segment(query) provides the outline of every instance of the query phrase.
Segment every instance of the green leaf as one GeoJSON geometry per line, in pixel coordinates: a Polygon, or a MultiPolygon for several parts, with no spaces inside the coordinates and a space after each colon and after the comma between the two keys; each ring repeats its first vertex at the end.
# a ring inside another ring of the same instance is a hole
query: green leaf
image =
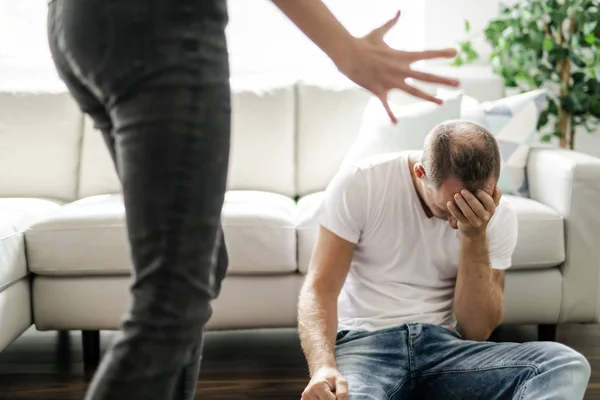
{"type": "Polygon", "coordinates": [[[450,64],[450,66],[455,67],[459,67],[463,65],[464,65],[464,61],[461,55],[459,53],[450,64]]]}
{"type": "Polygon", "coordinates": [[[552,141],[553,137],[553,134],[545,134],[540,137],[540,141],[543,142],[547,143],[552,141]]]}
{"type": "Polygon", "coordinates": [[[593,33],[597,25],[597,21],[592,21],[583,24],[583,30],[582,28],[584,35],[594,34],[593,33]]]}
{"type": "Polygon", "coordinates": [[[590,104],[590,112],[594,117],[599,118],[600,118],[600,99],[596,99],[598,98],[594,99],[591,99],[590,104]]]}
{"type": "Polygon", "coordinates": [[[543,43],[545,51],[547,52],[551,52],[554,46],[553,40],[549,38],[545,38],[543,43]]]}
{"type": "Polygon", "coordinates": [[[467,33],[470,32],[470,22],[467,20],[464,21],[465,30],[467,33]]]}
{"type": "Polygon", "coordinates": [[[537,130],[539,130],[545,126],[548,122],[549,118],[549,113],[547,109],[542,111],[538,120],[537,126],[537,130]]]}
{"type": "Polygon", "coordinates": [[[544,50],[544,36],[542,32],[536,31],[530,31],[529,34],[529,45],[532,50],[538,51],[540,52],[544,50]]]}
{"type": "Polygon", "coordinates": [[[584,81],[585,80],[586,74],[582,72],[577,72],[572,75],[572,76],[574,84],[576,84],[584,81]]]}
{"type": "Polygon", "coordinates": [[[569,54],[569,57],[574,64],[578,67],[583,68],[586,66],[585,62],[579,58],[571,49],[568,54],[569,54]]]}
{"type": "Polygon", "coordinates": [[[593,45],[595,43],[596,39],[594,34],[592,33],[590,33],[585,35],[585,40],[588,44],[593,45]]]}
{"type": "Polygon", "coordinates": [[[548,104],[547,108],[548,112],[552,115],[558,115],[558,107],[556,103],[553,99],[547,99],[548,104]]]}
{"type": "Polygon", "coordinates": [[[555,26],[559,27],[567,17],[568,16],[567,11],[565,8],[561,7],[561,8],[550,13],[550,17],[552,22],[555,26]]]}
{"type": "Polygon", "coordinates": [[[562,107],[566,112],[570,114],[573,113],[574,109],[573,99],[568,95],[560,96],[559,100],[562,107]]]}

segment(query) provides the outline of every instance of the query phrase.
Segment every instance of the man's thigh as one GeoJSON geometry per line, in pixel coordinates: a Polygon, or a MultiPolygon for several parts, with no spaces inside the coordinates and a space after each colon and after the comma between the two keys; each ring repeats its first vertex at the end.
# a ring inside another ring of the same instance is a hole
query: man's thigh
{"type": "Polygon", "coordinates": [[[350,400],[372,400],[409,399],[411,389],[406,332],[401,328],[371,332],[344,331],[339,333],[335,351],[337,365],[340,372],[348,382],[350,400]]]}
{"type": "Polygon", "coordinates": [[[414,340],[415,370],[417,376],[416,387],[419,398],[434,399],[449,399],[453,398],[468,399],[532,399],[540,395],[564,391],[571,393],[581,391],[587,363],[580,354],[561,344],[552,342],[506,343],[478,342],[463,340],[443,328],[432,326],[425,326],[421,335],[414,340]]]}

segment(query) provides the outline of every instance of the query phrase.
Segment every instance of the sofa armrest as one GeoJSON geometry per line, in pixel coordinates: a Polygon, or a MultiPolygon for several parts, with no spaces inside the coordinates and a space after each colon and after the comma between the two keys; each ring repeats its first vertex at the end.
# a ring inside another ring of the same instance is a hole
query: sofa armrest
{"type": "Polygon", "coordinates": [[[571,150],[547,149],[532,149],[529,157],[527,169],[530,197],[552,208],[565,219],[566,260],[562,267],[563,287],[559,322],[598,322],[600,309],[600,159],[571,150]]]}

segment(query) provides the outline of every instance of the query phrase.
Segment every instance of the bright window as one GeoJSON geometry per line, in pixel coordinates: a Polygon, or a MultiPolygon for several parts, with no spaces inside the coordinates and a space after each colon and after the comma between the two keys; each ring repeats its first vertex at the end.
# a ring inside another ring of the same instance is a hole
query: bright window
{"type": "MultiPolygon", "coordinates": [[[[335,70],[327,57],[313,44],[268,0],[229,0],[230,23],[227,29],[232,75],[238,77],[260,74],[282,74],[295,77],[315,73],[321,74],[335,70]]],[[[15,74],[30,80],[32,74],[45,77],[53,74],[53,66],[48,48],[46,26],[47,0],[0,0],[0,72],[15,74]]],[[[354,35],[363,35],[391,18],[398,9],[402,9],[403,15],[397,27],[392,30],[386,39],[391,46],[407,49],[418,49],[423,47],[423,2],[410,0],[324,0],[332,11],[354,35]]]]}

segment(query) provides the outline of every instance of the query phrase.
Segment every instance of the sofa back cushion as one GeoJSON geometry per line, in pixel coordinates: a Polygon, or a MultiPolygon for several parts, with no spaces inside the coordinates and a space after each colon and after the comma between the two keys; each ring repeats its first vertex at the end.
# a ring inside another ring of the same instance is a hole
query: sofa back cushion
{"type": "MultiPolygon", "coordinates": [[[[295,88],[293,84],[271,86],[267,89],[257,90],[242,83],[232,87],[232,130],[230,160],[228,179],[228,190],[254,190],[271,192],[294,197],[296,192],[295,177],[295,129],[296,123],[295,88]]],[[[83,140],[79,194],[80,198],[102,194],[120,192],[120,184],[108,152],[100,133],[94,129],[91,121],[86,117],[83,140]]]]}
{"type": "Polygon", "coordinates": [[[101,133],[94,128],[92,119],[88,115],[84,116],[83,133],[81,153],[81,163],[79,179],[79,198],[103,194],[121,193],[121,188],[120,183],[113,163],[101,133]]]}
{"type": "MultiPolygon", "coordinates": [[[[341,165],[347,153],[355,141],[359,133],[364,112],[371,94],[342,78],[330,80],[326,83],[307,80],[298,84],[298,121],[296,154],[298,195],[303,196],[324,190],[341,165]]],[[[480,101],[494,100],[503,97],[504,85],[502,78],[496,76],[486,67],[469,66],[461,68],[449,68],[421,65],[419,69],[446,76],[455,77],[461,79],[461,90],[466,94],[480,101]]],[[[401,108],[414,104],[422,100],[398,91],[391,91],[388,98],[401,108]]],[[[438,86],[419,82],[411,83],[429,93],[435,93],[438,86]]]]}
{"type": "Polygon", "coordinates": [[[353,87],[347,88],[331,88],[301,83],[298,87],[298,127],[297,150],[297,182],[299,195],[304,196],[311,193],[323,190],[336,173],[346,154],[354,142],[359,132],[363,113],[371,94],[364,90],[353,87]]]}
{"type": "Polygon", "coordinates": [[[0,197],[37,197],[70,200],[75,198],[80,151],[82,116],[77,106],[68,93],[48,93],[0,91],[0,197]]]}

